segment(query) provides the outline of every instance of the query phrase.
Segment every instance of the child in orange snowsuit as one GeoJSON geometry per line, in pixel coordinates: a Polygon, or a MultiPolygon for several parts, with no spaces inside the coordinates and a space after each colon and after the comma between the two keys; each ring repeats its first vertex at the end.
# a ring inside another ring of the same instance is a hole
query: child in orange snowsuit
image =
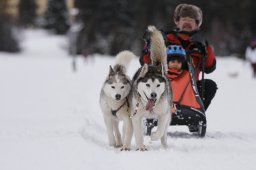
{"type": "Polygon", "coordinates": [[[196,109],[200,109],[201,107],[196,97],[195,92],[192,85],[191,80],[190,74],[186,67],[187,67],[186,62],[186,53],[184,49],[181,46],[177,45],[171,45],[167,47],[167,58],[168,70],[167,77],[169,78],[171,87],[173,92],[173,99],[174,105],[172,108],[172,112],[176,113],[176,109],[175,105],[177,105],[187,107],[191,107],[196,109]]]}

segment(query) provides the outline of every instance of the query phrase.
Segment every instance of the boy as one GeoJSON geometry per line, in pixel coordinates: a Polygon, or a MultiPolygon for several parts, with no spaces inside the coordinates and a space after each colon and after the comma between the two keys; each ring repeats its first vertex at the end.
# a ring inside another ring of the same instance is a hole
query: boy
{"type": "MultiPolygon", "coordinates": [[[[191,82],[191,78],[187,67],[186,54],[185,50],[179,45],[171,45],[167,47],[167,54],[168,72],[166,76],[169,78],[172,90],[173,90],[173,100],[175,105],[177,104],[180,106],[190,107],[195,108],[200,110],[202,107],[195,96],[197,96],[196,95],[191,82]]],[[[176,112],[175,107],[173,107],[171,112],[176,112]]]]}

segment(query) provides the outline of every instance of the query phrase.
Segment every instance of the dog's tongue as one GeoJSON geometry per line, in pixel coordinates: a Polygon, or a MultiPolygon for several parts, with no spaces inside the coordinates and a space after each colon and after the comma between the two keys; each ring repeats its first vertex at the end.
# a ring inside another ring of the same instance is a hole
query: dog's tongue
{"type": "Polygon", "coordinates": [[[149,99],[146,105],[146,110],[148,111],[152,111],[155,104],[155,100],[153,99],[149,99]]]}

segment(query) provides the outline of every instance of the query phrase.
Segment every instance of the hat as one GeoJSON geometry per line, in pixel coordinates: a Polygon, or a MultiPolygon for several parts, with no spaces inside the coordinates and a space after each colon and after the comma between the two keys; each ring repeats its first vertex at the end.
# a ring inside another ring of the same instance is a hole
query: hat
{"type": "Polygon", "coordinates": [[[178,21],[180,18],[181,17],[189,17],[195,19],[197,23],[198,27],[200,27],[202,23],[202,16],[203,18],[202,10],[198,7],[194,5],[188,4],[180,4],[175,8],[174,15],[174,21],[178,21]]]}
{"type": "Polygon", "coordinates": [[[182,62],[186,60],[186,52],[182,46],[178,45],[169,45],[167,48],[167,61],[178,60],[182,62]]]}

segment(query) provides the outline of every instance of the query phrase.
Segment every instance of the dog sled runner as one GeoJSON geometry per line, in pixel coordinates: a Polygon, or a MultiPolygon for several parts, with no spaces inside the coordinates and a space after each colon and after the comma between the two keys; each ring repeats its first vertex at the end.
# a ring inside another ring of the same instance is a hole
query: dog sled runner
{"type": "MultiPolygon", "coordinates": [[[[174,126],[179,125],[186,125],[191,133],[200,137],[204,137],[206,133],[207,123],[204,106],[202,101],[204,98],[204,71],[203,67],[202,68],[202,77],[201,81],[202,81],[201,91],[200,95],[196,83],[196,73],[191,57],[187,57],[186,61],[186,74],[187,78],[183,79],[184,82],[171,82],[172,86],[176,86],[182,89],[178,92],[173,90],[175,107],[175,111],[172,115],[172,120],[170,125],[174,126]],[[184,93],[184,89],[186,89],[186,93],[184,93]]],[[[151,132],[154,127],[157,126],[157,119],[146,119],[145,124],[145,135],[151,135],[151,132]]],[[[191,53],[195,51],[187,51],[187,56],[191,53]]],[[[204,66],[204,58],[202,64],[204,66]]]]}

